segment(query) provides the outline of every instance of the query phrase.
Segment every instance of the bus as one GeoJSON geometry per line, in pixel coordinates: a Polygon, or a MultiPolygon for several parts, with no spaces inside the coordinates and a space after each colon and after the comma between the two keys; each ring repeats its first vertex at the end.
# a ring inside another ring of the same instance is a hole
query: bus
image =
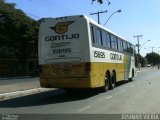
{"type": "Polygon", "coordinates": [[[132,80],[136,73],[135,68],[135,60],[134,56],[135,46],[126,40],[122,37],[100,25],[92,19],[84,15],[77,15],[75,16],[71,16],[55,18],[47,18],[42,21],[40,26],[39,35],[38,49],[39,59],[39,63],[42,67],[42,71],[40,75],[40,83],[41,87],[48,88],[62,88],[66,89],[79,88],[101,88],[101,90],[106,91],[109,89],[113,89],[118,81],[125,80],[132,80]]]}

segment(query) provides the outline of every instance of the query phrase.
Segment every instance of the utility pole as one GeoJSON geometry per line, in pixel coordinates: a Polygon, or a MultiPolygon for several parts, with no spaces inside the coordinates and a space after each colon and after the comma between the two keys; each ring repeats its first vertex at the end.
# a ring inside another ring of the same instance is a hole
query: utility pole
{"type": "Polygon", "coordinates": [[[139,38],[140,38],[144,35],[137,35],[133,37],[138,39],[137,40],[138,44],[137,43],[138,51],[138,57],[137,58],[139,71],[140,69],[139,61],[140,59],[139,60],[140,53],[140,49],[139,38]]]}
{"type": "Polygon", "coordinates": [[[97,13],[98,17],[98,24],[100,24],[100,16],[98,16],[102,13],[106,13],[107,11],[108,10],[104,11],[99,11],[95,13],[90,13],[90,15],[96,15],[97,13]]]}
{"type": "Polygon", "coordinates": [[[151,47],[152,51],[152,55],[153,53],[153,49],[156,47],[151,47]]]}
{"type": "MultiPolygon", "coordinates": [[[[152,50],[152,57],[153,55],[153,49],[156,47],[150,47],[152,50]]],[[[153,66],[153,57],[152,59],[152,68],[153,66]]]]}

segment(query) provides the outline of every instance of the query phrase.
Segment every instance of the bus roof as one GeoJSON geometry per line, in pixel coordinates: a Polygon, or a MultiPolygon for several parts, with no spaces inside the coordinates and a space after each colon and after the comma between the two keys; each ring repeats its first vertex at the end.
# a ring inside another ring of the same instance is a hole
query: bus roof
{"type": "Polygon", "coordinates": [[[68,16],[53,18],[46,18],[43,20],[42,21],[42,22],[48,19],[54,19],[58,20],[62,19],[73,18],[71,17],[75,18],[78,17],[82,17],[86,19],[89,23],[91,23],[104,30],[107,31],[112,34],[120,38],[121,39],[122,39],[127,42],[131,43],[133,46],[133,44],[123,37],[114,32],[99,24],[94,20],[91,18],[85,15],[74,15],[72,16],[68,16]]]}
{"type": "Polygon", "coordinates": [[[128,40],[114,32],[99,24],[94,20],[93,19],[86,16],[85,15],[86,19],[88,19],[90,23],[92,23],[98,27],[106,31],[107,31],[112,34],[124,40],[125,41],[130,43],[128,40]]]}

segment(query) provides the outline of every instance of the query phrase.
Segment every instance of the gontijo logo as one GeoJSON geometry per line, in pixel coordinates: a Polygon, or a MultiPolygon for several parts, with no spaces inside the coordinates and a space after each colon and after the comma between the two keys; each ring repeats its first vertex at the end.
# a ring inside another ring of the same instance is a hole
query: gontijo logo
{"type": "Polygon", "coordinates": [[[59,22],[53,27],[51,27],[49,28],[55,31],[55,33],[54,32],[52,32],[52,36],[47,36],[45,37],[45,41],[55,41],[66,40],[79,39],[80,37],[80,36],[79,32],[75,32],[74,26],[71,26],[74,28],[70,30],[70,33],[65,33],[68,32],[69,28],[69,24],[70,25],[74,22],[76,21],[67,21],[65,22],[59,22]],[[56,33],[59,33],[57,34],[59,35],[55,34],[56,33]]]}
{"type": "Polygon", "coordinates": [[[67,32],[68,30],[69,25],[73,23],[75,21],[68,21],[64,22],[60,22],[58,23],[53,27],[49,27],[52,29],[57,33],[59,34],[63,34],[67,32]]]}

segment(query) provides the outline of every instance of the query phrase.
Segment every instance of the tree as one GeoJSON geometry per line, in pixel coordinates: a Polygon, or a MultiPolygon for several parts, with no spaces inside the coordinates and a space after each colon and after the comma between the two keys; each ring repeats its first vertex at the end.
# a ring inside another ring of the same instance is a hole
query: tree
{"type": "Polygon", "coordinates": [[[154,53],[148,53],[146,56],[147,59],[149,64],[150,64],[154,65],[159,64],[160,60],[159,62],[160,58],[160,56],[156,53],[152,52],[154,53]]]}
{"type": "Polygon", "coordinates": [[[142,57],[141,62],[140,60],[141,64],[142,68],[143,67],[147,65],[148,63],[147,58],[146,57],[142,57]]]}
{"type": "Polygon", "coordinates": [[[103,2],[103,0],[97,0],[97,3],[98,1],[101,5],[103,2]]]}
{"type": "Polygon", "coordinates": [[[15,4],[10,4],[6,3],[2,0],[0,0],[0,43],[0,47],[4,47],[8,49],[9,49],[10,52],[14,54],[14,56],[18,61],[20,66],[21,64],[23,71],[24,74],[25,72],[25,68],[27,61],[29,57],[33,51],[34,47],[38,48],[37,47],[38,42],[37,44],[38,38],[37,40],[38,32],[38,26],[37,22],[26,16],[24,12],[18,9],[15,9],[15,4]]]}
{"type": "MultiPolygon", "coordinates": [[[[103,4],[103,0],[92,0],[92,2],[96,1],[101,4],[103,4]]],[[[110,1],[107,0],[108,4],[109,5],[110,5],[110,1]]]]}
{"type": "Polygon", "coordinates": [[[148,62],[147,58],[137,54],[135,50],[134,54],[135,52],[135,66],[138,67],[138,62],[139,62],[139,63],[142,67],[145,66],[147,66],[145,65],[149,63],[148,62]],[[139,61],[138,61],[138,60],[139,60],[139,61]]]}
{"type": "Polygon", "coordinates": [[[0,0],[0,2],[3,2],[4,4],[4,0],[0,0]]]}

